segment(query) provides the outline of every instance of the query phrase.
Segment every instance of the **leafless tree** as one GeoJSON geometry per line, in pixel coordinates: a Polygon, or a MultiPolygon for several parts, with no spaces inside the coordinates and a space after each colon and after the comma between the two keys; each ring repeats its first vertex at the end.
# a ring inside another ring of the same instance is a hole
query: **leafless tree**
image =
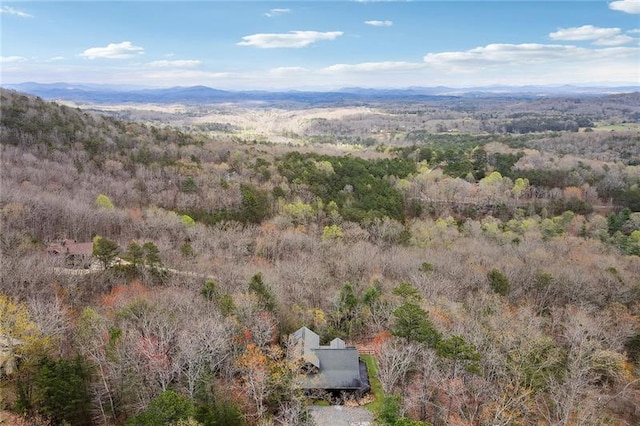
{"type": "Polygon", "coordinates": [[[383,344],[378,356],[378,376],[385,392],[391,395],[397,387],[401,387],[405,385],[409,374],[416,368],[416,359],[419,353],[419,349],[415,345],[403,343],[394,339],[383,344]]]}

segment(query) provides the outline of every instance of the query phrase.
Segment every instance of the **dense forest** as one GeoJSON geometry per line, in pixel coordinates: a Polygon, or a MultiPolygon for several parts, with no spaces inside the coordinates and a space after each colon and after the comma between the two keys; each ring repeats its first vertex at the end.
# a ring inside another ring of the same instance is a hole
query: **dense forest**
{"type": "Polygon", "coordinates": [[[305,325],[327,342],[337,337],[372,352],[373,396],[365,401],[380,425],[567,425],[590,424],[633,425],[640,423],[640,137],[635,110],[625,107],[637,94],[572,101],[563,114],[563,101],[533,100],[503,109],[498,101],[461,112],[460,106],[397,106],[390,121],[407,114],[414,125],[381,141],[381,126],[369,123],[373,116],[308,121],[306,144],[261,143],[226,131],[214,134],[193,124],[177,126],[122,119],[53,103],[17,92],[1,90],[0,295],[0,414],[25,424],[186,425],[313,424],[308,405],[350,399],[348,395],[306,395],[296,381],[297,368],[288,355],[287,335],[305,325]],[[94,266],[76,268],[46,251],[49,245],[66,239],[93,243],[94,266]],[[454,133],[443,122],[447,115],[460,124],[454,133]],[[473,114],[473,123],[458,114],[473,114]]]}

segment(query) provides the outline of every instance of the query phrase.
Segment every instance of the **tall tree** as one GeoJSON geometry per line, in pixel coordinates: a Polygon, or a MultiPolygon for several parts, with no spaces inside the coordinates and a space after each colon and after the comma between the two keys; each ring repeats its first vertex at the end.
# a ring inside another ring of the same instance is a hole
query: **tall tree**
{"type": "Polygon", "coordinates": [[[87,425],[91,423],[91,419],[89,415],[90,397],[88,388],[89,372],[84,359],[80,357],[70,359],[62,359],[54,361],[46,357],[41,363],[35,377],[35,405],[40,413],[49,418],[54,425],[66,424],[87,425]]]}
{"type": "Polygon", "coordinates": [[[263,305],[264,309],[271,312],[274,312],[277,306],[275,296],[271,290],[264,281],[261,273],[256,273],[258,274],[253,275],[249,283],[249,291],[255,294],[260,300],[263,305]]]}
{"type": "Polygon", "coordinates": [[[117,257],[119,253],[119,247],[117,243],[104,237],[96,236],[93,240],[93,254],[102,264],[105,269],[109,268],[113,263],[117,257]]]}
{"type": "Polygon", "coordinates": [[[409,342],[413,341],[422,343],[426,343],[433,347],[440,341],[441,337],[440,333],[436,330],[429,318],[428,312],[416,304],[407,302],[396,309],[393,313],[395,320],[391,330],[392,334],[396,336],[405,338],[409,342]]]}

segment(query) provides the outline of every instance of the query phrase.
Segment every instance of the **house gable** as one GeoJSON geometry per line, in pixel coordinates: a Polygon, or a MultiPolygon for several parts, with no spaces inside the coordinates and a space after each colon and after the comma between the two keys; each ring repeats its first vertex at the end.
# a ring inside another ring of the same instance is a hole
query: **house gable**
{"type": "Polygon", "coordinates": [[[293,344],[292,348],[295,359],[302,361],[302,368],[307,372],[313,372],[319,369],[320,365],[320,362],[314,350],[320,347],[318,335],[306,327],[302,327],[293,334],[293,344]]]}

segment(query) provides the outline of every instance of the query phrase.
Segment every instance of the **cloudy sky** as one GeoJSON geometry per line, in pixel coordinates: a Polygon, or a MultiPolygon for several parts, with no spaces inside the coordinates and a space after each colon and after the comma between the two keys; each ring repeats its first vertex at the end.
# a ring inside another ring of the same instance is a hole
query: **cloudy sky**
{"type": "Polygon", "coordinates": [[[460,87],[501,84],[640,84],[640,0],[534,1],[453,1],[342,1],[292,1],[67,1],[1,1],[0,6],[1,32],[0,57],[1,83],[38,82],[61,82],[167,86],[205,85],[225,89],[328,89],[349,86],[374,87],[445,86],[460,87]]]}

